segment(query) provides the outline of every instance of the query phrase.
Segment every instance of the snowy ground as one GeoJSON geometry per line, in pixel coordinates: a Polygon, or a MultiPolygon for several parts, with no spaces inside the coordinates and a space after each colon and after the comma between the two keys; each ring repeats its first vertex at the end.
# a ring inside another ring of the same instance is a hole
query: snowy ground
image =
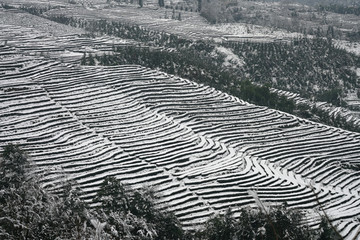
{"type": "Polygon", "coordinates": [[[5,10],[0,8],[0,25],[13,25],[31,28],[35,30],[40,31],[44,33],[44,35],[53,35],[57,36],[66,35],[78,35],[86,33],[83,29],[77,28],[47,20],[24,12],[20,12],[17,10],[5,10]]]}
{"type": "MultiPolygon", "coordinates": [[[[360,43],[358,42],[351,42],[343,40],[333,40],[335,46],[339,48],[344,49],[349,52],[353,53],[358,56],[360,56],[360,43]]],[[[357,75],[360,77],[360,74],[357,75]]]]}
{"type": "MultiPolygon", "coordinates": [[[[122,181],[135,186],[144,185],[155,186],[162,197],[159,201],[177,214],[181,222],[189,229],[199,226],[213,214],[226,211],[230,206],[238,217],[239,211],[244,206],[255,207],[255,200],[247,193],[254,190],[262,201],[280,204],[285,201],[292,207],[317,210],[319,201],[346,239],[352,239],[360,228],[356,219],[360,212],[360,182],[357,171],[342,166],[353,166],[359,163],[359,135],[305,120],[277,111],[253,105],[212,88],[154,70],[134,65],[106,67],[93,66],[79,67],[20,55],[22,50],[5,46],[0,49],[0,53],[8,53],[0,59],[0,65],[16,66],[17,71],[0,71],[0,101],[0,119],[4,123],[0,128],[1,147],[8,142],[23,143],[32,160],[48,173],[43,181],[45,185],[53,186],[65,176],[70,180],[77,180],[87,199],[91,199],[104,178],[109,175],[115,176],[122,181]],[[19,61],[28,61],[18,68],[19,61]]],[[[310,222],[314,225],[319,222],[320,216],[314,213],[310,222]]]]}
{"type": "Polygon", "coordinates": [[[304,36],[299,33],[294,33],[288,32],[284,30],[274,29],[266,27],[251,24],[241,23],[226,23],[228,24],[223,24],[209,25],[208,28],[224,33],[226,38],[232,40],[236,40],[243,41],[247,40],[251,41],[253,39],[254,41],[259,40],[268,41],[292,39],[304,36]]]}
{"type": "MultiPolygon", "coordinates": [[[[41,57],[37,53],[61,54],[64,58],[80,58],[76,50],[95,51],[106,49],[114,42],[120,44],[124,41],[105,37],[89,39],[76,36],[79,32],[74,29],[51,24],[42,19],[38,24],[28,15],[11,16],[5,11],[0,11],[0,37],[8,41],[8,45],[0,47],[0,53],[4,53],[0,58],[0,146],[9,142],[24,143],[31,159],[49,172],[44,181],[46,185],[58,181],[58,175],[78,180],[88,200],[92,197],[106,175],[113,175],[125,182],[135,185],[149,184],[158,188],[164,202],[179,216],[180,221],[190,228],[203,223],[211,214],[224,211],[230,207],[237,213],[242,206],[255,206],[254,201],[247,193],[255,188],[259,197],[265,202],[280,203],[286,200],[289,206],[305,209],[318,209],[318,200],[348,240],[358,236],[359,225],[357,218],[360,213],[360,182],[357,171],[343,166],[358,166],[360,157],[358,134],[304,120],[288,114],[250,104],[227,94],[206,86],[140,66],[82,67],[41,57]],[[315,189],[316,197],[311,188],[315,189]]],[[[217,54],[226,54],[226,63],[241,66],[243,60],[236,57],[226,48],[216,48],[217,54]]],[[[155,16],[159,12],[147,10],[149,15],[142,18],[147,26],[160,27],[152,22],[151,13],[155,16]]],[[[180,23],[189,33],[196,28],[188,15],[189,22],[180,23]]],[[[171,29],[180,22],[166,19],[168,31],[180,31],[180,28],[171,29]]],[[[210,36],[207,28],[202,32],[198,32],[192,36],[210,36]]],[[[139,12],[134,9],[125,8],[130,11],[123,19],[139,12]]],[[[231,34],[242,33],[240,25],[237,31],[228,29],[231,34]]],[[[90,17],[89,11],[85,9],[83,13],[90,17]]],[[[135,21],[136,15],[127,20],[135,21]]],[[[221,32],[221,28],[211,33],[221,32]]]]}
{"type": "MultiPolygon", "coordinates": [[[[52,10],[53,13],[58,14],[64,13],[68,15],[85,17],[91,19],[95,18],[114,20],[119,20],[133,24],[137,24],[145,27],[159,31],[163,31],[183,36],[183,37],[197,39],[212,39],[217,40],[222,39],[240,41],[270,41],[291,39],[300,36],[300,34],[286,32],[286,31],[272,29],[255,25],[238,23],[234,24],[221,24],[211,25],[204,19],[198,13],[194,12],[175,10],[175,18],[181,14],[181,21],[173,19],[173,13],[171,9],[159,8],[151,4],[147,5],[140,9],[138,6],[130,4],[124,4],[111,8],[107,8],[107,6],[97,1],[88,1],[93,3],[92,7],[84,7],[80,5],[69,4],[65,1],[52,1],[39,0],[30,2],[44,7],[45,2],[53,6],[64,6],[60,9],[52,10]]],[[[19,5],[29,3],[24,0],[1,0],[5,3],[19,5]]],[[[31,16],[29,22],[24,24],[28,26],[36,26],[36,23],[32,22],[31,16]]],[[[51,26],[45,26],[51,33],[51,26]]],[[[13,19],[16,21],[22,21],[19,19],[13,19]]]]}
{"type": "Polygon", "coordinates": [[[237,68],[244,66],[245,63],[243,59],[241,59],[229,49],[224,47],[219,47],[218,45],[215,49],[213,54],[220,54],[224,56],[225,56],[224,63],[223,62],[224,67],[228,67],[237,68]]]}

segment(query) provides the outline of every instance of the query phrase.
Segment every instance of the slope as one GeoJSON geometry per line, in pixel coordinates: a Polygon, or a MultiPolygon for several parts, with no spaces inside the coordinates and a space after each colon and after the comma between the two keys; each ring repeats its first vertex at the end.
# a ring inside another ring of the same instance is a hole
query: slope
{"type": "Polygon", "coordinates": [[[360,200],[358,180],[360,135],[300,119],[281,112],[249,104],[231,96],[199,84],[136,65],[109,67],[80,67],[25,55],[18,49],[3,45],[0,56],[1,66],[8,66],[0,74],[0,88],[1,118],[0,142],[2,146],[10,142],[20,143],[29,153],[31,158],[38,166],[43,175],[43,184],[56,190],[57,183],[65,178],[76,180],[85,192],[84,199],[91,200],[105,176],[112,175],[136,187],[147,185],[155,186],[162,196],[159,205],[166,204],[173,210],[186,227],[192,228],[205,221],[212,213],[226,210],[230,206],[236,213],[243,206],[256,204],[247,191],[254,188],[262,200],[271,203],[287,202],[291,207],[298,207],[308,211],[315,220],[311,224],[317,224],[318,200],[347,239],[356,236],[360,227],[358,220],[360,200]]]}

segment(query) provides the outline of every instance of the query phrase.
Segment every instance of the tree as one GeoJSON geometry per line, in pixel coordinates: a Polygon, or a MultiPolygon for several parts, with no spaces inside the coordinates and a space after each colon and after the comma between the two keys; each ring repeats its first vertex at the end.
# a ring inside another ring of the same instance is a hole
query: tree
{"type": "Polygon", "coordinates": [[[107,213],[112,212],[110,211],[117,212],[127,212],[130,206],[126,188],[119,180],[112,176],[107,176],[104,180],[96,196],[93,201],[96,203],[100,203],[100,207],[107,213]]]}
{"type": "Polygon", "coordinates": [[[206,231],[204,231],[203,235],[204,239],[213,240],[233,239],[235,236],[237,227],[237,223],[235,219],[233,217],[231,211],[231,209],[228,209],[223,217],[217,215],[209,219],[206,224],[206,231]]]}
{"type": "Polygon", "coordinates": [[[176,8],[173,8],[172,17],[172,19],[176,19],[176,15],[174,14],[176,14],[175,9],[176,8]]]}
{"type": "Polygon", "coordinates": [[[324,217],[323,217],[320,224],[320,234],[317,240],[340,240],[341,238],[337,232],[330,226],[329,227],[328,220],[324,217]]]}
{"type": "Polygon", "coordinates": [[[95,65],[95,61],[93,55],[90,53],[88,57],[89,62],[88,65],[93,66],[95,65]]]}
{"type": "Polygon", "coordinates": [[[1,180],[0,184],[0,188],[12,186],[17,187],[25,180],[26,176],[25,177],[26,169],[30,166],[26,155],[18,145],[8,144],[3,150],[2,159],[0,159],[0,176],[1,180]]]}
{"type": "Polygon", "coordinates": [[[158,211],[156,215],[155,222],[155,228],[157,232],[158,236],[156,239],[163,240],[179,240],[184,238],[185,233],[180,222],[179,221],[173,213],[166,211],[158,211]]]}
{"type": "Polygon", "coordinates": [[[172,213],[166,211],[162,211],[156,208],[155,203],[155,198],[156,198],[154,189],[149,188],[134,190],[123,184],[117,179],[113,177],[106,177],[99,190],[94,202],[99,203],[97,216],[100,221],[108,223],[107,224],[104,229],[106,233],[123,238],[137,239],[138,236],[141,239],[181,239],[183,235],[183,231],[180,223],[172,213]]]}
{"type": "Polygon", "coordinates": [[[159,7],[164,7],[165,5],[164,0],[158,0],[159,7]]]}
{"type": "Polygon", "coordinates": [[[210,23],[214,24],[218,22],[221,16],[222,11],[221,13],[222,8],[221,5],[221,1],[217,0],[213,0],[209,1],[203,1],[201,5],[201,16],[202,16],[207,19],[210,23]]]}
{"type": "Polygon", "coordinates": [[[89,221],[88,212],[88,205],[79,197],[83,194],[81,190],[74,181],[67,181],[62,184],[63,191],[62,193],[61,200],[62,204],[58,208],[59,213],[59,217],[61,220],[63,225],[67,226],[62,232],[68,232],[70,237],[74,236],[76,239],[80,239],[82,235],[85,235],[84,229],[84,225],[89,221]]]}
{"type": "Polygon", "coordinates": [[[87,61],[86,60],[86,53],[84,53],[82,58],[81,59],[81,65],[86,65],[87,61]]]}

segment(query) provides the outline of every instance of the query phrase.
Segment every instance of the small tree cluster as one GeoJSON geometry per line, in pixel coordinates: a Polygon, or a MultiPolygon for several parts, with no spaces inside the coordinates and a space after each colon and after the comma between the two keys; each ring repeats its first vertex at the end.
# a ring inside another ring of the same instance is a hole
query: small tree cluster
{"type": "Polygon", "coordinates": [[[114,177],[106,177],[94,201],[98,205],[96,210],[98,218],[102,221],[107,223],[104,229],[105,233],[112,237],[123,239],[182,239],[183,235],[183,231],[179,222],[173,214],[169,212],[157,209],[155,205],[155,192],[151,189],[145,189],[133,190],[129,187],[124,185],[114,177]]]}
{"type": "Polygon", "coordinates": [[[64,189],[62,197],[50,194],[40,186],[37,177],[30,173],[31,168],[26,155],[17,145],[8,144],[3,150],[2,157],[0,160],[0,170],[1,174],[0,179],[0,239],[16,240],[21,239],[79,239],[79,236],[88,237],[93,234],[93,229],[83,227],[87,220],[87,213],[86,206],[79,198],[79,193],[67,185],[64,189]]]}
{"type": "Polygon", "coordinates": [[[322,221],[318,230],[311,229],[303,223],[303,219],[304,215],[298,210],[290,209],[285,205],[271,207],[269,212],[260,211],[259,209],[244,208],[240,210],[240,217],[235,219],[230,209],[223,215],[217,215],[208,220],[204,229],[194,233],[194,238],[201,240],[240,240],[244,239],[265,240],[330,240],[339,239],[335,231],[331,228],[326,220],[322,221]]]}

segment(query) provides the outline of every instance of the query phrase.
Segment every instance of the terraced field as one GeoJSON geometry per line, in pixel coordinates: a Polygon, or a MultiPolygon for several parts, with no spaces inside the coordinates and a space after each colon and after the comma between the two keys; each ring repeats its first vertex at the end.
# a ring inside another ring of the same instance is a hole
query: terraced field
{"type": "Polygon", "coordinates": [[[261,200],[271,204],[285,201],[292,207],[299,207],[309,212],[309,222],[315,226],[319,219],[319,203],[332,219],[347,240],[359,235],[360,193],[359,167],[360,163],[360,135],[300,119],[284,113],[252,105],[214,89],[156,71],[139,66],[95,67],[83,67],[28,55],[23,46],[19,47],[1,46],[0,51],[0,145],[3,146],[10,142],[20,143],[29,154],[32,161],[39,167],[44,185],[50,187],[66,178],[76,180],[84,191],[84,199],[91,200],[105,176],[112,175],[136,187],[144,185],[155,186],[162,197],[159,203],[168,205],[187,228],[192,228],[205,221],[211,214],[232,208],[236,215],[242,206],[255,206],[255,201],[246,191],[256,190],[261,200]]]}
{"type": "Polygon", "coordinates": [[[130,42],[106,36],[91,39],[81,36],[82,31],[74,29],[58,29],[58,25],[51,26],[45,19],[39,26],[9,24],[5,19],[16,14],[1,10],[0,45],[0,147],[10,143],[20,143],[29,154],[30,159],[37,165],[44,185],[54,189],[66,178],[76,180],[84,191],[84,198],[90,202],[105,176],[113,175],[136,188],[145,185],[154,186],[162,197],[158,204],[174,211],[186,228],[193,228],[206,221],[213,213],[221,212],[231,207],[237,217],[242,206],[257,206],[247,190],[255,190],[262,201],[272,205],[286,201],[290,207],[301,208],[308,212],[310,225],[318,224],[320,208],[325,210],[346,239],[360,238],[360,181],[359,177],[360,161],[360,134],[353,133],[304,120],[281,112],[249,104],[227,94],[193,82],[139,66],[132,65],[111,67],[81,67],[77,64],[83,53],[98,53],[110,51],[113,44],[126,44],[130,42]],[[47,26],[55,31],[53,35],[47,34],[48,29],[40,30],[47,26]]]}
{"type": "Polygon", "coordinates": [[[61,62],[72,63],[78,63],[84,54],[93,54],[102,55],[103,53],[110,54],[113,50],[113,46],[123,46],[137,43],[132,40],[126,40],[109,36],[102,36],[89,38],[84,30],[57,23],[43,18],[38,17],[16,9],[9,9],[7,10],[0,8],[0,44],[4,44],[12,46],[16,46],[16,51],[26,55],[36,55],[41,58],[54,59],[61,62]]]}
{"type": "Polygon", "coordinates": [[[132,25],[138,25],[144,28],[154,31],[167,33],[176,35],[186,39],[201,40],[211,40],[222,41],[227,40],[244,42],[242,41],[262,42],[287,41],[303,35],[281,30],[274,30],[266,27],[262,27],[251,24],[240,23],[236,24],[221,24],[211,25],[193,9],[195,12],[176,10],[173,20],[173,9],[159,8],[156,1],[144,1],[144,7],[140,9],[137,4],[125,4],[125,2],[111,7],[103,1],[78,1],[79,4],[71,4],[67,1],[63,0],[31,0],[31,2],[24,0],[0,0],[5,4],[17,7],[24,6],[35,6],[39,8],[45,8],[47,5],[55,8],[43,14],[46,16],[71,16],[76,19],[80,19],[88,21],[100,19],[110,21],[125,23],[132,25]],[[85,8],[80,2],[88,2],[93,4],[85,4],[85,8]],[[180,13],[181,21],[177,20],[180,13]]]}

